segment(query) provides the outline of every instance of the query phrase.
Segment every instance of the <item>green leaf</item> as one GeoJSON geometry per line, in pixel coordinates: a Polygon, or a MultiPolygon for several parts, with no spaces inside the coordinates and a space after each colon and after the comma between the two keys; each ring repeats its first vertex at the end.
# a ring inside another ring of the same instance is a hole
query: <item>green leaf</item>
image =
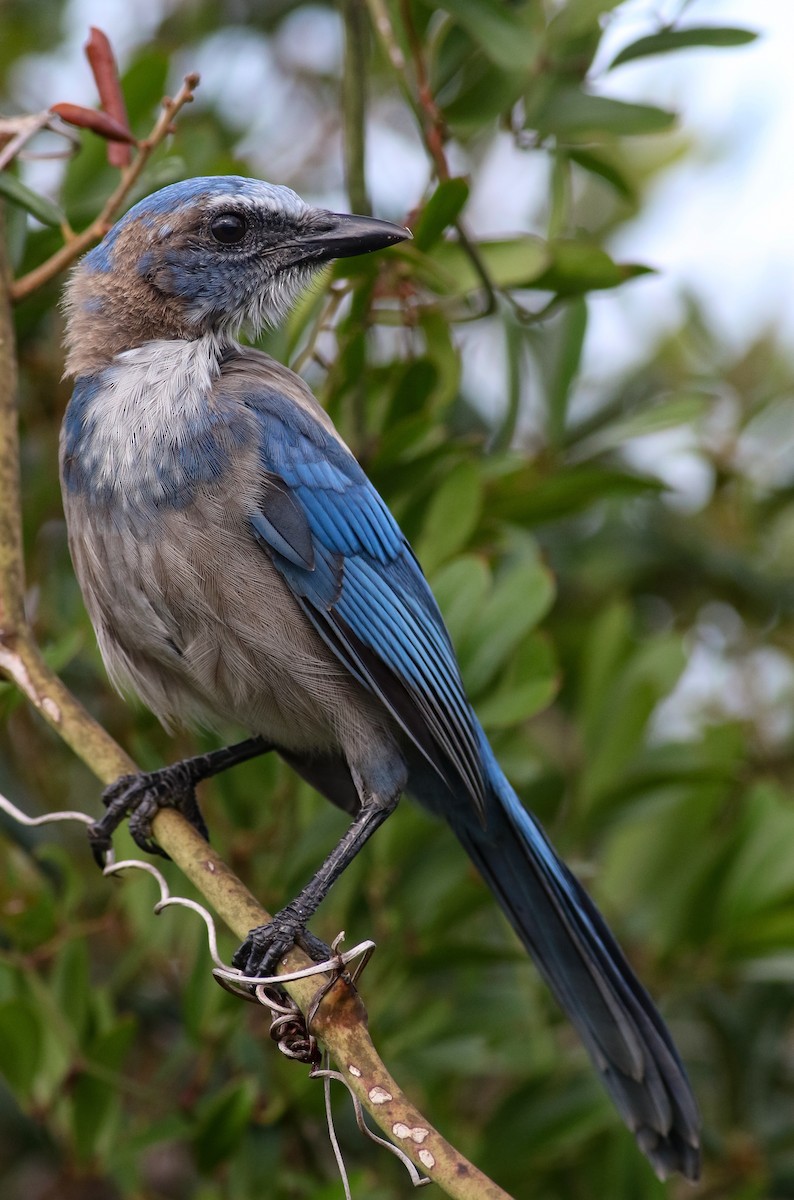
{"type": "Polygon", "coordinates": [[[491,588],[491,572],[484,558],[472,555],[465,555],[448,564],[434,574],[431,581],[433,591],[453,641],[457,645],[477,616],[491,588]]]}
{"type": "Polygon", "coordinates": [[[430,424],[425,413],[408,418],[392,426],[388,433],[383,436],[378,450],[377,461],[379,470],[386,468],[392,468],[399,464],[400,470],[400,479],[404,478],[405,465],[434,452],[441,446],[443,439],[443,430],[430,424]]]}
{"type": "Polygon", "coordinates": [[[530,524],[545,522],[570,515],[600,502],[663,491],[664,487],[658,479],[617,469],[598,467],[586,464],[567,468],[546,476],[540,476],[524,466],[520,471],[501,480],[489,503],[489,513],[494,517],[511,520],[519,519],[530,524]]]}
{"type": "Polygon", "coordinates": [[[577,39],[591,31],[600,34],[600,24],[604,14],[613,10],[623,0],[570,0],[557,6],[558,10],[549,25],[549,32],[553,36],[555,44],[563,43],[567,40],[577,39]]]}
{"type": "Polygon", "coordinates": [[[437,383],[430,407],[436,415],[456,398],[459,388],[461,372],[461,358],[459,349],[454,340],[451,325],[440,313],[428,308],[422,315],[419,322],[426,341],[427,353],[437,370],[437,383]]]}
{"type": "Polygon", "coordinates": [[[556,591],[553,577],[537,552],[532,557],[519,559],[500,574],[482,608],[462,639],[459,648],[462,673],[468,690],[475,695],[488,685],[518,646],[524,637],[543,617],[551,606],[556,591]]]}
{"type": "Polygon", "coordinates": [[[622,64],[639,58],[691,48],[715,47],[720,48],[736,47],[748,44],[756,40],[758,36],[757,32],[737,27],[717,27],[706,26],[681,29],[666,29],[654,34],[643,37],[632,43],[619,52],[609,65],[608,71],[622,64]]]}
{"type": "Polygon", "coordinates": [[[728,927],[748,920],[751,916],[777,904],[790,903],[794,893],[794,877],[791,869],[794,853],[794,814],[789,803],[772,784],[760,783],[748,794],[746,810],[737,841],[737,855],[726,876],[718,904],[719,924],[728,927]]]}
{"type": "Polygon", "coordinates": [[[297,298],[288,316],[281,327],[285,341],[285,353],[289,359],[293,358],[307,328],[320,317],[321,310],[326,302],[328,289],[332,278],[330,270],[322,269],[315,277],[312,288],[305,291],[297,298]]]}
{"type": "Polygon", "coordinates": [[[643,743],[650,718],[660,701],[671,692],[686,664],[686,657],[682,639],[675,635],[659,635],[640,644],[628,660],[611,688],[602,694],[599,719],[591,730],[588,740],[588,772],[582,779],[582,793],[588,804],[595,804],[605,798],[607,793],[618,785],[628,765],[643,743]]]}
{"type": "Polygon", "coordinates": [[[139,1023],[135,1016],[129,1014],[120,1016],[114,1022],[112,1026],[91,1038],[86,1049],[86,1053],[93,1063],[101,1064],[106,1070],[119,1071],[139,1030],[139,1023]]]}
{"type": "Polygon", "coordinates": [[[3,170],[0,174],[0,193],[11,203],[25,210],[46,226],[58,228],[65,222],[65,216],[63,212],[56,204],[32,190],[15,176],[3,170]]]}
{"type": "Polygon", "coordinates": [[[28,236],[28,223],[26,211],[18,206],[12,204],[7,206],[5,214],[5,233],[8,250],[9,261],[14,275],[21,272],[22,263],[24,258],[28,236]]]}
{"type": "Polygon", "coordinates": [[[486,730],[507,727],[528,719],[549,705],[554,698],[559,686],[559,673],[549,639],[539,634],[531,634],[522,643],[502,674],[495,687],[477,706],[477,714],[486,730]]]}
{"type": "Polygon", "coordinates": [[[431,570],[464,547],[476,525],[482,508],[483,488],[480,473],[476,465],[470,462],[463,462],[452,470],[432,498],[428,506],[421,537],[417,545],[417,555],[425,570],[431,570]]]}
{"type": "Polygon", "coordinates": [[[26,1098],[31,1091],[39,1063],[42,1044],[42,1030],[29,1002],[15,998],[0,1005],[0,1073],[19,1097],[26,1098]]]}
{"type": "Polygon", "coordinates": [[[576,299],[569,303],[563,314],[559,340],[547,377],[547,431],[550,444],[558,448],[562,444],[567,421],[568,406],[574,379],[578,374],[587,326],[587,307],[583,299],[576,299]]]}
{"type": "Polygon", "coordinates": [[[579,717],[585,737],[591,742],[595,741],[599,724],[603,718],[603,698],[608,692],[625,659],[631,644],[632,624],[632,612],[623,600],[604,605],[588,627],[581,667],[579,693],[579,717]]]}
{"type": "Polygon", "coordinates": [[[611,289],[641,275],[652,273],[652,268],[639,264],[618,264],[599,246],[578,240],[559,239],[548,246],[552,259],[547,269],[535,278],[532,284],[533,288],[551,291],[562,296],[573,296],[596,290],[611,289]]]}
{"type": "Polygon", "coordinates": [[[455,87],[442,90],[437,99],[444,112],[445,119],[455,132],[463,135],[481,132],[484,124],[509,111],[522,95],[526,88],[526,75],[524,71],[508,71],[474,55],[455,79],[455,87]]]}
{"type": "Polygon", "coordinates": [[[440,238],[445,229],[454,223],[465,205],[469,194],[469,184],[463,177],[456,177],[441,182],[422,210],[414,231],[414,242],[419,250],[427,250],[440,238]]]}
{"type": "MultiPolygon", "coordinates": [[[[618,447],[631,439],[651,435],[668,429],[684,426],[696,427],[713,406],[713,397],[702,393],[664,396],[634,412],[611,421],[585,439],[581,451],[590,455],[618,447]]],[[[572,446],[577,440],[575,428],[570,433],[567,444],[572,446]]]]}
{"type": "MultiPolygon", "coordinates": [[[[476,247],[491,282],[497,287],[506,289],[528,287],[549,267],[550,259],[547,245],[541,239],[528,235],[521,238],[481,242],[476,247]]],[[[483,287],[481,278],[469,254],[458,241],[446,241],[437,244],[425,261],[431,268],[432,278],[439,290],[454,294],[465,294],[483,287]]]]}
{"type": "Polygon", "coordinates": [[[53,997],[74,1031],[75,1038],[81,1042],[88,1028],[90,998],[92,993],[89,985],[88,970],[88,948],[85,939],[74,939],[65,943],[59,952],[55,965],[52,979],[53,997]]]}
{"type": "Polygon", "coordinates": [[[670,129],[676,120],[675,113],[650,105],[629,103],[613,98],[588,93],[577,87],[564,86],[552,92],[544,104],[527,115],[531,127],[543,134],[553,134],[560,137],[593,135],[634,136],[660,132],[670,129]]]}
{"type": "Polygon", "coordinates": [[[591,151],[571,146],[568,151],[569,158],[584,170],[599,177],[609,184],[623,198],[633,202],[636,198],[635,188],[617,167],[602,156],[591,151]]]}
{"type": "Polygon", "coordinates": [[[203,1172],[208,1172],[229,1157],[240,1143],[251,1119],[256,1096],[256,1089],[252,1080],[247,1079],[240,1082],[232,1083],[203,1106],[201,1116],[193,1135],[194,1148],[199,1169],[203,1172]]]}
{"type": "Polygon", "coordinates": [[[498,66],[507,70],[523,68],[528,72],[540,47],[540,40],[523,18],[528,10],[513,9],[499,0],[439,0],[439,7],[450,13],[472,36],[480,49],[498,66]]]}
{"type": "Polygon", "coordinates": [[[70,1092],[72,1111],[72,1126],[76,1152],[79,1159],[86,1162],[97,1158],[108,1143],[110,1130],[117,1120],[121,1102],[119,1091],[103,1079],[99,1079],[84,1071],[71,1083],[70,1092]]]}

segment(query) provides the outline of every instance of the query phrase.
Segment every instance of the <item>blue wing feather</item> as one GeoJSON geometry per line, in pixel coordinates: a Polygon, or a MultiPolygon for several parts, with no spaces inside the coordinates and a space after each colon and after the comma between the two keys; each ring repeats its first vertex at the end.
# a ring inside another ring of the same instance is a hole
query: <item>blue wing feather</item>
{"type": "Polygon", "coordinates": [[[350,672],[385,704],[414,744],[448,784],[460,779],[481,814],[484,806],[485,788],[477,726],[464,692],[451,643],[435,601],[420,568],[392,515],[352,455],[326,428],[283,394],[264,386],[243,396],[244,403],[256,416],[261,429],[260,458],[264,477],[278,476],[278,489],[264,492],[263,511],[252,519],[252,533],[263,546],[322,637],[350,672]],[[305,523],[304,535],[296,527],[296,511],[305,523]],[[278,503],[267,503],[268,493],[278,503]]]}

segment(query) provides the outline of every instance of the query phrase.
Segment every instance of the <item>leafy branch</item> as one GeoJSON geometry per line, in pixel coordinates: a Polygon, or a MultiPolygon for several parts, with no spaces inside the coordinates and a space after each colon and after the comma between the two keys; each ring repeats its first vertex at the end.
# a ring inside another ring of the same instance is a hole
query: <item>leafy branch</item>
{"type": "MultiPolygon", "coordinates": [[[[430,85],[421,44],[414,25],[410,5],[406,3],[401,4],[401,14],[411,51],[413,73],[400,45],[384,0],[366,0],[374,28],[396,75],[403,94],[417,119],[427,151],[434,165],[437,178],[442,185],[452,178],[444,146],[447,135],[442,113],[435,101],[430,85]]],[[[485,303],[470,319],[479,319],[493,314],[497,308],[496,289],[478,248],[460,217],[456,217],[453,224],[457,232],[460,244],[476,273],[485,296],[485,303]]]]}
{"type": "Polygon", "coordinates": [[[64,245],[43,263],[11,284],[10,293],[13,302],[23,299],[52,279],[107,233],[154,151],[172,131],[174,118],[185,105],[191,102],[199,82],[198,74],[188,74],[174,99],[165,96],[162,103],[162,110],[148,137],[138,142],[131,162],[123,169],[118,184],[95,219],[81,232],[67,237],[64,245]]]}

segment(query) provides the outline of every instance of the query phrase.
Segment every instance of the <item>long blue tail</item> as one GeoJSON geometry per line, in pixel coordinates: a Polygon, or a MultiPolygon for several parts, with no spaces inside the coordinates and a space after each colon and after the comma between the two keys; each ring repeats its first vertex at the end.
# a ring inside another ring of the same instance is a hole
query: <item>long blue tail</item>
{"type": "Polygon", "coordinates": [[[638,981],[605,922],[584,889],[557,856],[539,825],[521,804],[495,760],[483,734],[483,751],[490,788],[485,828],[468,806],[439,805],[437,797],[417,796],[445,817],[495,896],[559,1002],[578,1031],[616,1107],[660,1178],[679,1172],[692,1182],[699,1176],[699,1116],[687,1077],[668,1031],[647,992],[638,981]]]}

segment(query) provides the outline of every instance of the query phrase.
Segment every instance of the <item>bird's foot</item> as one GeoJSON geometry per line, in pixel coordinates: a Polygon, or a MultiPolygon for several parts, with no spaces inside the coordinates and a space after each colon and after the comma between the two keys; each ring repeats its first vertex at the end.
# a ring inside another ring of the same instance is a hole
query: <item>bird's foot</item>
{"type": "Polygon", "coordinates": [[[232,964],[246,975],[253,977],[274,975],[281,959],[296,943],[314,962],[321,963],[333,958],[333,950],[305,929],[305,919],[293,907],[285,906],[268,924],[252,929],[232,958],[232,964]]]}
{"type": "Polygon", "coordinates": [[[205,840],[209,840],[207,828],[199,808],[195,792],[196,775],[186,763],[177,763],[154,772],[123,775],[103,791],[102,798],[106,811],[103,817],[88,827],[88,838],[95,860],[100,867],[104,867],[106,856],[112,846],[112,835],[125,818],[129,816],[129,830],[136,844],[144,852],[168,857],[152,838],[152,822],[159,811],[167,807],[176,808],[205,840]]]}

